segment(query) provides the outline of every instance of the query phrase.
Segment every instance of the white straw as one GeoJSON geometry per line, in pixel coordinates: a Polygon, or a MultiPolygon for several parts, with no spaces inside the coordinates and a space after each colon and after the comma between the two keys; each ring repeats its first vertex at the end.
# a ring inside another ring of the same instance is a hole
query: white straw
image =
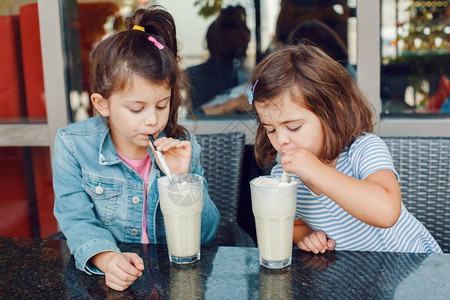
{"type": "Polygon", "coordinates": [[[288,176],[286,172],[284,171],[283,170],[282,177],[281,175],[282,179],[283,182],[288,182],[288,176]]]}

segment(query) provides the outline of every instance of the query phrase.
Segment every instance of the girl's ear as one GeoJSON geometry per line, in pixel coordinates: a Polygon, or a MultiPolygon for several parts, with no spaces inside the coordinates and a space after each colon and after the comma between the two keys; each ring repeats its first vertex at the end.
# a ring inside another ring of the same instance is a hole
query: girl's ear
{"type": "Polygon", "coordinates": [[[107,99],[103,98],[103,97],[101,94],[97,93],[93,93],[91,96],[91,100],[96,110],[104,117],[108,117],[109,115],[109,109],[107,99]]]}

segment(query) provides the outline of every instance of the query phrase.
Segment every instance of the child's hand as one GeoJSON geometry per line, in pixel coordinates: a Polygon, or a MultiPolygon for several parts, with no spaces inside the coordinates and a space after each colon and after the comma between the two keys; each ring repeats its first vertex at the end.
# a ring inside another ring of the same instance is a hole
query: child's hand
{"type": "Polygon", "coordinates": [[[292,173],[297,175],[301,180],[305,182],[309,182],[311,178],[310,178],[320,166],[324,165],[313,153],[305,149],[292,149],[285,152],[281,158],[281,162],[283,170],[288,173],[292,173]]]}
{"type": "Polygon", "coordinates": [[[158,151],[162,151],[166,162],[172,174],[183,173],[188,173],[190,164],[192,148],[190,141],[181,141],[177,139],[163,137],[156,140],[152,146],[150,141],[149,143],[153,150],[154,145],[158,151]]]}
{"type": "Polygon", "coordinates": [[[301,240],[299,241],[297,245],[299,249],[310,252],[312,251],[316,254],[320,253],[324,253],[327,250],[334,250],[335,245],[335,241],[331,239],[327,239],[326,235],[324,232],[320,231],[315,231],[306,236],[301,240]]]}
{"type": "Polygon", "coordinates": [[[104,271],[106,284],[109,287],[115,290],[122,291],[129,287],[137,278],[141,276],[144,269],[143,261],[137,254],[133,253],[105,252],[95,255],[93,262],[98,268],[104,271]]]}

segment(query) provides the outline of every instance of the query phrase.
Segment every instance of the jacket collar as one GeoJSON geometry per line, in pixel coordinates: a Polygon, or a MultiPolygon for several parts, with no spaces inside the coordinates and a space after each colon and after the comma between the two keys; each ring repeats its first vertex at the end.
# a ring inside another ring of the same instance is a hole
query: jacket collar
{"type": "Polygon", "coordinates": [[[104,128],[102,129],[100,133],[99,144],[98,163],[101,165],[111,165],[119,163],[121,160],[117,154],[115,147],[112,141],[109,129],[107,123],[103,123],[104,128]]]}

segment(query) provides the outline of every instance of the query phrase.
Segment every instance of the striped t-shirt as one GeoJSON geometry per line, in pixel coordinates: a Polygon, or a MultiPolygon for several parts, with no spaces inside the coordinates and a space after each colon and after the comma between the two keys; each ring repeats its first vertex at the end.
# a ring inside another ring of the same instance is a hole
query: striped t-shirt
{"type": "MultiPolygon", "coordinates": [[[[325,195],[317,195],[301,182],[297,190],[297,196],[296,217],[302,220],[315,231],[324,231],[328,237],[336,242],[335,250],[365,251],[402,252],[430,253],[442,251],[437,243],[425,227],[411,214],[407,210],[402,202],[400,216],[395,225],[389,228],[380,228],[369,225],[357,219],[348,213],[337,204],[325,195]]],[[[392,162],[392,158],[386,145],[377,135],[367,134],[359,138],[347,149],[340,154],[335,169],[349,176],[362,180],[372,173],[384,169],[392,170],[398,178],[392,162]]],[[[283,172],[281,165],[277,164],[272,170],[272,174],[278,175],[283,172]]]]}

